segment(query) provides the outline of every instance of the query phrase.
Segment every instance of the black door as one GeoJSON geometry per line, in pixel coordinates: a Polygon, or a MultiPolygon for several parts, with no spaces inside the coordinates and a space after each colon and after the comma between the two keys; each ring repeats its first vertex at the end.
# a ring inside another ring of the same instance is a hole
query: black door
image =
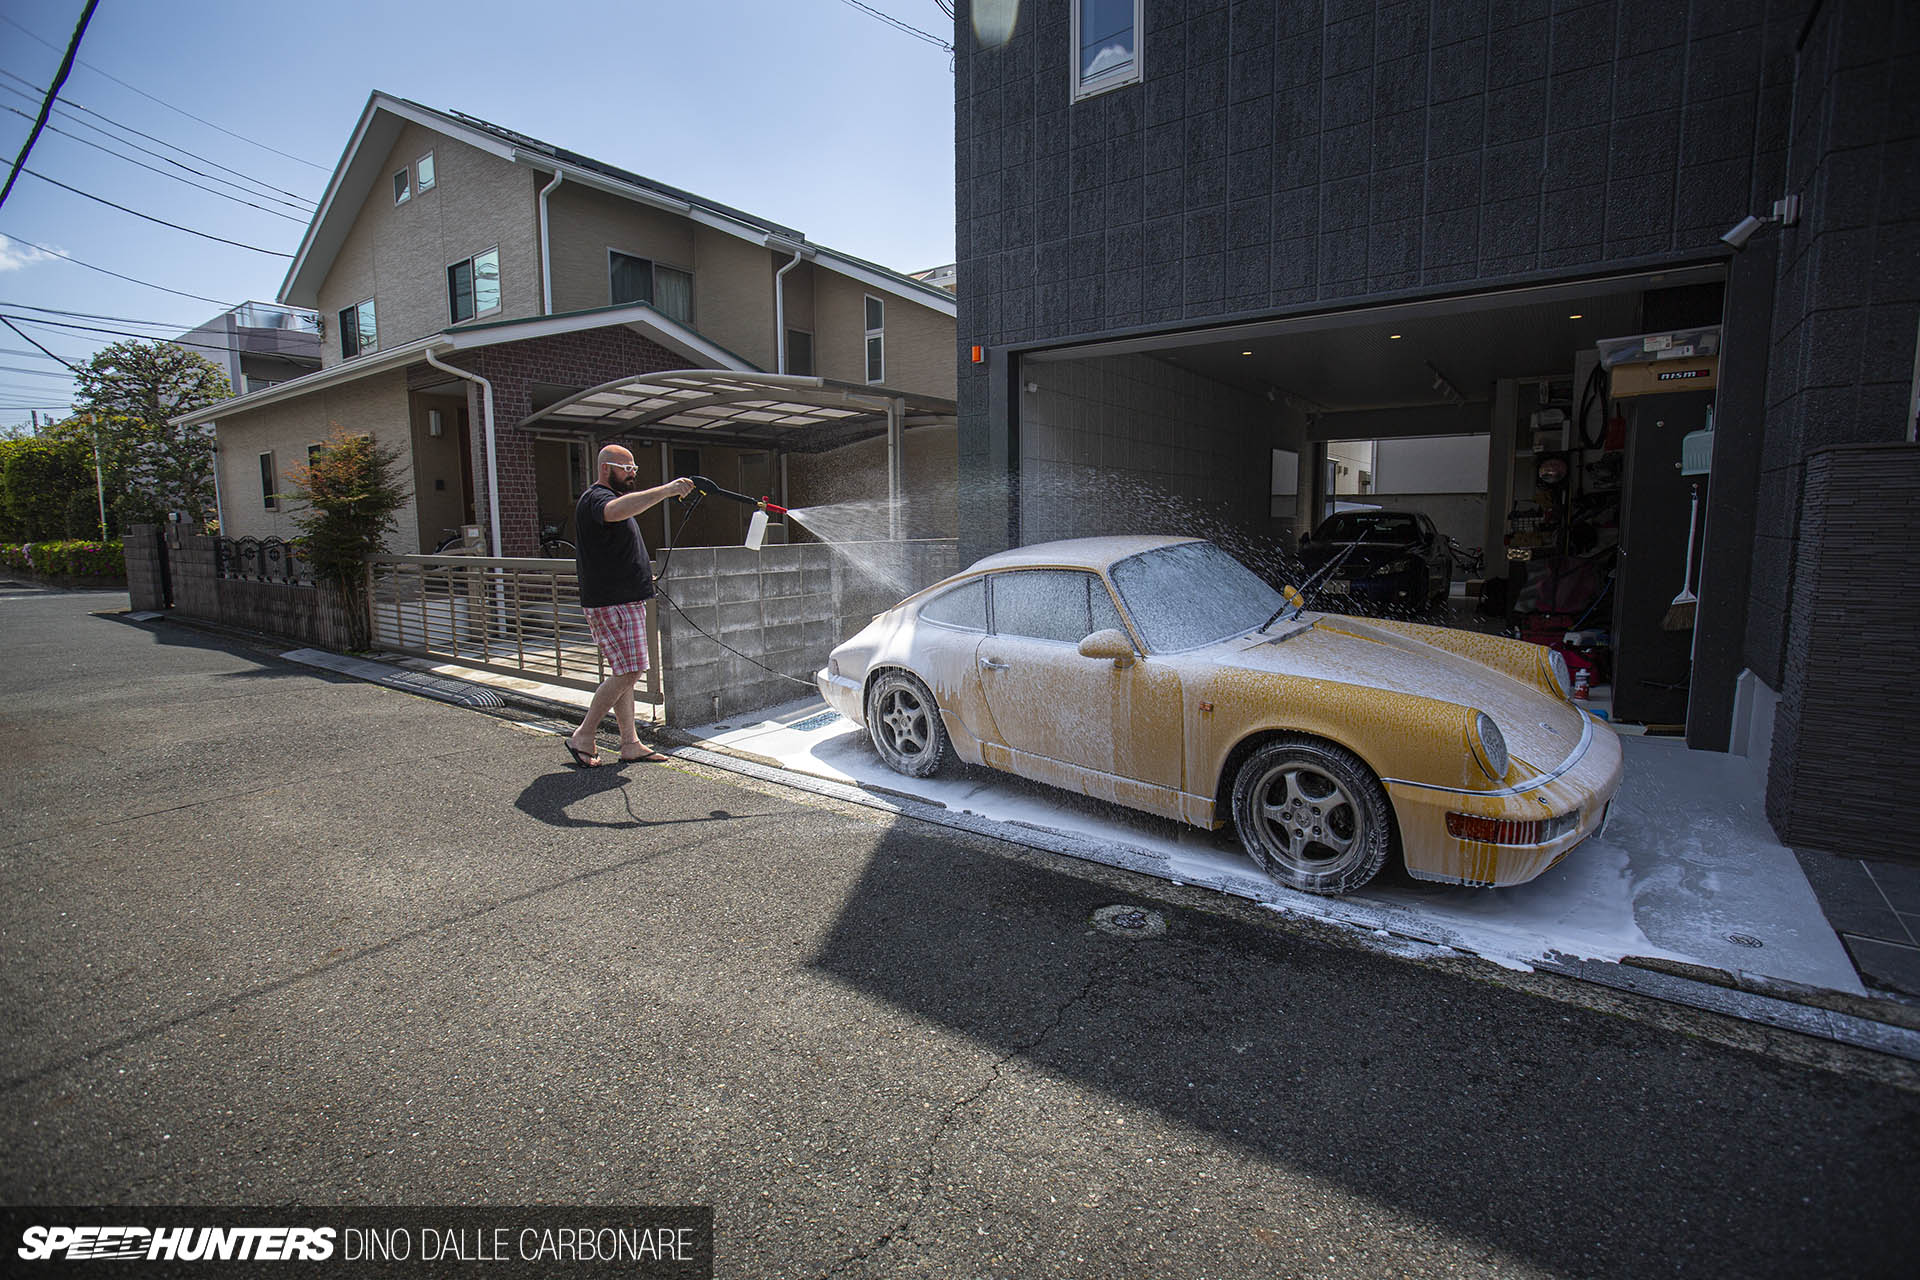
{"type": "Polygon", "coordinates": [[[1626,402],[1628,429],[1621,511],[1621,542],[1613,619],[1614,671],[1613,713],[1616,720],[1632,723],[1685,724],[1691,663],[1692,629],[1670,630],[1662,625],[1687,579],[1688,562],[1694,564],[1692,590],[1699,594],[1698,551],[1703,539],[1707,476],[1682,476],[1679,469],[1683,436],[1703,428],[1712,393],[1696,392],[1636,398],[1626,402]],[[1692,493],[1698,484],[1698,514],[1688,546],[1692,493]]]}

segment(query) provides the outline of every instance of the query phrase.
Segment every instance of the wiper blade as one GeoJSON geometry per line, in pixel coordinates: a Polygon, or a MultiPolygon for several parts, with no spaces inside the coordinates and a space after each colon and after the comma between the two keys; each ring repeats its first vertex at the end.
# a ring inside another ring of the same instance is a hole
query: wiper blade
{"type": "Polygon", "coordinates": [[[1349,544],[1338,556],[1331,560],[1317,573],[1313,575],[1299,589],[1299,601],[1295,602],[1284,602],[1280,607],[1259,629],[1261,633],[1285,612],[1290,603],[1294,605],[1296,618],[1303,611],[1310,590],[1323,578],[1343,564],[1353,551],[1361,545],[1372,530],[1372,526],[1368,526],[1353,543],[1349,544]]]}

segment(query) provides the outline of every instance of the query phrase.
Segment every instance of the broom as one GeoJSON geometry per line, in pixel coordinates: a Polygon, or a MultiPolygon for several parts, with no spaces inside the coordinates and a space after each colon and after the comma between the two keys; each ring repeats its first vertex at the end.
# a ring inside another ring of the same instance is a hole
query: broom
{"type": "Polygon", "coordinates": [[[1674,599],[1662,622],[1663,629],[1671,631],[1691,630],[1694,626],[1697,599],[1691,587],[1693,562],[1692,553],[1698,506],[1698,484],[1692,486],[1688,539],[1685,552],[1685,578],[1681,592],[1674,599]]]}

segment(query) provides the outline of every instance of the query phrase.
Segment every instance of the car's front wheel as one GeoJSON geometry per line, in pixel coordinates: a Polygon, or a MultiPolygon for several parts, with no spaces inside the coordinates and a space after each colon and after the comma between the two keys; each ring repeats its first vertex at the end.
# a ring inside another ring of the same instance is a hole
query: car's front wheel
{"type": "Polygon", "coordinates": [[[1273,880],[1284,886],[1322,895],[1340,895],[1359,889],[1379,873],[1390,851],[1392,828],[1389,800],[1377,779],[1354,754],[1334,744],[1304,735],[1286,735],[1264,744],[1243,762],[1234,782],[1232,809],[1236,830],[1247,852],[1273,880]]]}
{"type": "Polygon", "coordinates": [[[892,770],[911,777],[929,777],[949,760],[952,751],[937,706],[925,685],[910,673],[896,669],[882,672],[869,687],[866,709],[868,732],[881,758],[892,770]]]}

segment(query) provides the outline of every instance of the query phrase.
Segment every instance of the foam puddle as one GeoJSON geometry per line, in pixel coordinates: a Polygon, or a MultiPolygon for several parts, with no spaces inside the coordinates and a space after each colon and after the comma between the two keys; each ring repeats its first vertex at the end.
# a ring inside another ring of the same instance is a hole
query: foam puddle
{"type": "Polygon", "coordinates": [[[1361,894],[1333,900],[1276,889],[1254,866],[1227,831],[1209,833],[985,769],[963,767],[926,781],[898,775],[881,764],[864,732],[811,699],[763,711],[753,719],[695,730],[694,735],[816,777],[877,787],[989,819],[1073,834],[1121,850],[1146,852],[1152,875],[1259,900],[1275,909],[1355,925],[1389,943],[1395,935],[1447,946],[1514,968],[1549,959],[1616,961],[1628,955],[1661,958],[1863,995],[1859,979],[1793,857],[1768,828],[1744,759],[1691,750],[1672,740],[1625,737],[1625,778],[1603,839],[1589,841],[1559,865],[1527,885],[1491,891],[1423,884],[1391,870],[1361,894]],[[1729,934],[1761,942],[1759,948],[1733,941],[1729,934]]]}

